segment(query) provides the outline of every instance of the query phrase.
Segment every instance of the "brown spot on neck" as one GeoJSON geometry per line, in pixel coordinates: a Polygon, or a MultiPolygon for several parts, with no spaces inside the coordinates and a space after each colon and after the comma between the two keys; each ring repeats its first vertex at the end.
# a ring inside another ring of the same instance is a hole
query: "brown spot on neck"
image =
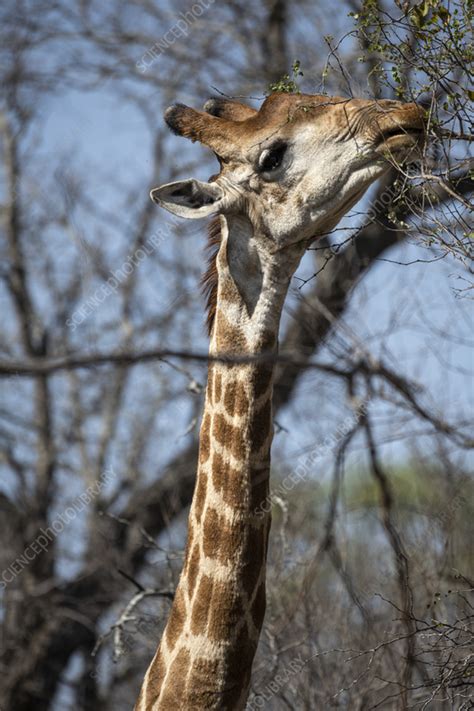
{"type": "Polygon", "coordinates": [[[166,628],[166,640],[170,651],[173,649],[182,631],[184,626],[186,610],[182,591],[180,587],[178,587],[174,599],[168,624],[166,628]]]}
{"type": "Polygon", "coordinates": [[[228,423],[223,414],[215,414],[213,421],[212,435],[218,443],[229,451],[236,460],[243,462],[247,457],[247,448],[245,440],[245,433],[244,428],[228,423]]]}
{"type": "Polygon", "coordinates": [[[216,404],[220,402],[222,394],[222,374],[218,372],[216,372],[214,378],[213,388],[214,392],[214,400],[216,404]]]}
{"type": "MultiPolygon", "coordinates": [[[[175,683],[166,683],[163,687],[162,693],[159,698],[159,702],[160,706],[156,706],[156,708],[171,709],[178,708],[182,708],[183,704],[182,687],[175,683]]],[[[179,679],[186,680],[190,665],[190,652],[184,648],[179,650],[178,654],[169,668],[167,678],[174,679],[179,679]]]]}
{"type": "Polygon", "coordinates": [[[209,459],[211,443],[210,438],[210,434],[211,418],[209,412],[204,415],[203,421],[201,427],[200,435],[199,454],[199,461],[201,465],[209,459]]]}
{"type": "Polygon", "coordinates": [[[192,506],[193,506],[197,522],[200,522],[203,511],[204,508],[207,490],[207,475],[201,470],[198,474],[193,500],[192,506]]]}
{"type": "Polygon", "coordinates": [[[237,380],[233,380],[230,382],[226,383],[224,397],[224,406],[227,412],[231,416],[243,416],[249,409],[249,402],[244,383],[237,380]]]}
{"type": "Polygon", "coordinates": [[[272,407],[271,398],[268,398],[260,408],[254,412],[250,425],[250,445],[252,453],[258,453],[266,442],[271,438],[273,432],[272,417],[272,407]]]}
{"type": "Polygon", "coordinates": [[[208,620],[209,608],[211,601],[213,582],[209,576],[203,575],[196,593],[191,616],[191,630],[193,634],[197,635],[206,633],[207,624],[208,620]]]}
{"type": "Polygon", "coordinates": [[[218,353],[227,353],[244,354],[249,352],[249,345],[242,329],[239,324],[231,323],[227,318],[222,309],[218,309],[216,313],[216,320],[214,334],[214,342],[218,353]]]}
{"type": "Polygon", "coordinates": [[[187,567],[186,571],[188,583],[188,592],[189,598],[192,598],[197,580],[199,571],[200,555],[199,546],[200,545],[196,544],[190,556],[187,560],[187,567]]]}

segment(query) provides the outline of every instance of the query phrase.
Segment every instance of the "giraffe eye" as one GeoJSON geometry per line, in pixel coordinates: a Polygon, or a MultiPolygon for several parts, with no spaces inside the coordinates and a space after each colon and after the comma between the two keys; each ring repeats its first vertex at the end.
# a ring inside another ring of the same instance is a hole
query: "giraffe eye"
{"type": "Polygon", "coordinates": [[[284,143],[279,143],[263,151],[260,155],[258,162],[258,168],[259,172],[270,172],[277,169],[281,165],[288,145],[284,143]]]}

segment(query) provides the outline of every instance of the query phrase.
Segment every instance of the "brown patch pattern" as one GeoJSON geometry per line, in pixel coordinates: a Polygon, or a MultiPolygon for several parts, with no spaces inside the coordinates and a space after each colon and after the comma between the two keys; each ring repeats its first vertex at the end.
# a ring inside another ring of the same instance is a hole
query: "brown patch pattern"
{"type": "Polygon", "coordinates": [[[195,493],[194,492],[193,506],[197,522],[200,522],[205,502],[206,495],[207,489],[207,479],[205,474],[202,471],[198,473],[198,476],[195,493]]]}
{"type": "Polygon", "coordinates": [[[226,521],[225,517],[220,515],[215,509],[208,508],[203,527],[203,537],[202,544],[205,555],[211,559],[217,559],[224,565],[228,565],[239,556],[242,546],[241,544],[245,534],[245,524],[241,519],[237,519],[231,524],[226,521]]]}
{"type": "Polygon", "coordinates": [[[231,638],[234,633],[236,625],[240,622],[244,614],[244,608],[241,598],[236,591],[233,583],[216,581],[213,590],[209,618],[208,634],[210,639],[223,642],[231,638]]]}
{"type": "Polygon", "coordinates": [[[258,471],[257,478],[249,477],[246,472],[234,467],[220,455],[215,452],[212,462],[212,478],[214,487],[217,493],[221,494],[223,499],[226,504],[232,507],[235,511],[247,509],[250,502],[250,509],[253,510],[259,506],[268,494],[268,478],[269,470],[258,471]]]}
{"type": "Polygon", "coordinates": [[[159,647],[150,667],[150,671],[149,675],[148,680],[149,685],[153,688],[159,687],[163,680],[165,675],[166,670],[162,652],[159,647]]]}
{"type": "Polygon", "coordinates": [[[268,391],[273,378],[273,365],[270,363],[263,363],[256,366],[252,376],[252,383],[256,400],[268,391]]]}
{"type": "Polygon", "coordinates": [[[188,558],[188,554],[191,550],[193,544],[194,536],[194,530],[193,525],[191,520],[188,520],[188,528],[187,537],[186,550],[185,557],[188,558]]]}
{"type": "Polygon", "coordinates": [[[201,580],[196,594],[192,610],[191,621],[191,630],[194,635],[205,634],[207,625],[209,609],[210,608],[213,585],[212,579],[208,576],[204,575],[201,580]]]}
{"type": "Polygon", "coordinates": [[[201,427],[200,435],[199,456],[199,461],[201,464],[207,461],[209,457],[210,451],[210,432],[211,418],[208,412],[204,417],[201,427]]]}
{"type": "Polygon", "coordinates": [[[244,383],[237,380],[233,380],[225,385],[224,402],[224,406],[227,412],[231,416],[243,416],[249,409],[249,400],[246,392],[244,383]]]}
{"type": "Polygon", "coordinates": [[[199,572],[200,554],[199,546],[200,545],[196,544],[188,560],[187,570],[187,574],[188,590],[189,598],[191,599],[193,594],[199,572]]]}
{"type": "Polygon", "coordinates": [[[214,396],[215,402],[216,404],[220,402],[222,394],[222,374],[218,372],[215,373],[214,382],[214,396]]]}
{"type": "MultiPolygon", "coordinates": [[[[236,325],[228,321],[223,312],[220,309],[217,314],[215,340],[217,351],[221,353],[244,353],[248,352],[248,344],[245,336],[241,329],[236,325]]],[[[221,289],[221,296],[225,297],[225,284],[221,289]]]]}
{"type": "Polygon", "coordinates": [[[214,403],[213,393],[214,387],[215,363],[211,362],[208,366],[207,382],[206,391],[206,397],[209,405],[213,405],[214,403]]]}
{"type": "Polygon", "coordinates": [[[217,558],[222,542],[222,523],[221,518],[215,509],[211,507],[208,507],[203,524],[202,534],[203,532],[202,541],[203,551],[206,557],[213,559],[217,558]]]}
{"type": "MultiPolygon", "coordinates": [[[[211,709],[216,708],[215,701],[216,694],[215,685],[215,681],[219,674],[219,661],[202,658],[197,658],[194,662],[187,683],[188,695],[186,699],[189,709],[211,709]]],[[[180,708],[183,708],[183,704],[180,704],[180,708]]]]}
{"type": "MultiPolygon", "coordinates": [[[[222,677],[221,669],[222,665],[219,665],[216,673],[202,674],[194,676],[192,671],[187,688],[185,701],[187,705],[186,708],[195,709],[222,709],[222,711],[233,711],[244,707],[244,699],[245,691],[250,681],[250,674],[244,675],[243,679],[236,681],[232,680],[231,683],[226,683],[222,689],[220,685],[217,690],[216,679],[222,677]]],[[[183,703],[179,706],[183,709],[183,703]]],[[[209,660],[208,665],[212,664],[209,660]]]]}
{"type": "Polygon", "coordinates": [[[216,414],[214,418],[212,430],[212,435],[220,445],[224,447],[239,461],[243,461],[246,455],[245,434],[242,427],[235,426],[227,422],[225,418],[222,414],[216,414]]]}
{"type": "Polygon", "coordinates": [[[216,452],[213,455],[211,468],[212,470],[212,479],[214,488],[217,493],[221,493],[223,486],[223,482],[224,460],[222,456],[216,452]]]}
{"type": "Polygon", "coordinates": [[[267,440],[271,432],[272,424],[272,406],[271,399],[268,399],[262,407],[254,412],[250,424],[250,431],[251,451],[256,453],[260,450],[267,440]]]}
{"type": "Polygon", "coordinates": [[[249,499],[248,486],[248,476],[243,472],[233,467],[229,463],[225,463],[222,473],[223,487],[223,496],[224,502],[236,510],[247,508],[249,499]]]}
{"type": "Polygon", "coordinates": [[[170,651],[172,651],[181,632],[184,626],[185,616],[186,610],[182,590],[178,586],[175,596],[172,607],[168,624],[166,628],[166,640],[170,651]]]}
{"type": "Polygon", "coordinates": [[[265,352],[272,352],[275,348],[277,337],[275,332],[269,329],[265,329],[262,334],[260,341],[261,350],[265,352]]]}
{"type": "Polygon", "coordinates": [[[164,687],[159,699],[161,708],[165,709],[170,709],[181,708],[182,704],[182,690],[190,665],[190,655],[189,651],[185,649],[180,649],[169,670],[169,677],[172,681],[164,687]],[[182,680],[181,684],[177,684],[175,680],[182,680]]]}

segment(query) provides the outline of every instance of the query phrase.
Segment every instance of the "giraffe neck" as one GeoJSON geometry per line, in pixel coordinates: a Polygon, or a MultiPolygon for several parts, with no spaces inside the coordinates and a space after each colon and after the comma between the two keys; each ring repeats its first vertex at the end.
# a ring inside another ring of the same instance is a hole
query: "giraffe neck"
{"type": "MultiPolygon", "coordinates": [[[[190,512],[185,560],[169,619],[158,650],[146,674],[136,711],[163,711],[167,709],[243,709],[247,700],[251,669],[265,613],[265,574],[270,515],[268,511],[270,451],[273,430],[271,409],[273,365],[270,361],[242,364],[210,363],[204,411],[200,434],[199,463],[195,490],[190,512]]],[[[276,351],[279,321],[289,281],[286,275],[288,259],[283,268],[271,260],[263,260],[252,244],[252,229],[240,217],[229,221],[221,217],[223,238],[217,259],[219,277],[217,307],[210,348],[210,354],[235,353],[256,355],[276,351]]]]}

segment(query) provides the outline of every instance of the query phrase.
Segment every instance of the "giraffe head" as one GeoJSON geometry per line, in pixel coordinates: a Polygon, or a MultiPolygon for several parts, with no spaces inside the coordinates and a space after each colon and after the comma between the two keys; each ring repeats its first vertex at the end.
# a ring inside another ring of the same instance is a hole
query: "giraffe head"
{"type": "Polygon", "coordinates": [[[342,216],[358,201],[370,184],[394,163],[414,158],[424,136],[423,111],[417,105],[385,100],[364,100],[314,95],[273,94],[266,99],[258,112],[235,102],[210,101],[203,112],[178,104],[166,110],[165,120],[175,133],[206,145],[214,152],[220,163],[220,173],[208,183],[191,179],[168,184],[150,191],[152,199],[176,215],[189,218],[198,218],[216,214],[245,216],[271,252],[283,251],[296,243],[305,243],[333,228],[342,216]]]}
{"type": "Polygon", "coordinates": [[[249,318],[249,330],[255,330],[256,323],[277,332],[282,305],[291,279],[308,245],[334,228],[345,213],[360,199],[367,188],[393,164],[415,159],[424,140],[424,112],[417,105],[385,100],[363,100],[324,96],[273,94],[266,99],[258,111],[237,102],[213,98],[200,111],[178,104],[165,111],[165,120],[174,132],[209,147],[220,161],[220,173],[206,182],[192,179],[166,184],[151,191],[152,200],[176,215],[192,219],[220,214],[220,221],[211,225],[209,244],[217,247],[203,281],[208,297],[208,328],[212,332],[217,303],[233,303],[243,319],[249,318]],[[279,297],[274,302],[275,288],[279,297]],[[274,309],[267,308],[272,300],[274,309]]]}

